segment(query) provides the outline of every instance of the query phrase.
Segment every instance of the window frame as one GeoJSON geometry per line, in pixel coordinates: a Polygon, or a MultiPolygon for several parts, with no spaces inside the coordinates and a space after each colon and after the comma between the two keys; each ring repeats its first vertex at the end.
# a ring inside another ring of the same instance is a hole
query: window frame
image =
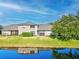
{"type": "Polygon", "coordinates": [[[35,28],[35,25],[30,25],[30,28],[35,28]]]}

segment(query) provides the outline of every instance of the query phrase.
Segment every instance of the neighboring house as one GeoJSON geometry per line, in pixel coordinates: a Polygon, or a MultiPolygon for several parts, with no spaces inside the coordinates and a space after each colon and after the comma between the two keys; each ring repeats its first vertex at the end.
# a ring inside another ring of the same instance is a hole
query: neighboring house
{"type": "Polygon", "coordinates": [[[19,35],[23,33],[21,32],[32,32],[34,34],[32,35],[41,36],[48,36],[52,33],[51,30],[52,26],[49,24],[35,24],[31,22],[27,22],[27,23],[18,24],[14,24],[6,26],[3,27],[2,31],[2,35],[19,35]]]}

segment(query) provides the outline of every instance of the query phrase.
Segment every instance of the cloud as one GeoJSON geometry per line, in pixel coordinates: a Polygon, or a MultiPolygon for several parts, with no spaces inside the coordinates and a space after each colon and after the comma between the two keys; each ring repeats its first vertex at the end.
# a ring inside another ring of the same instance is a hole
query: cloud
{"type": "Polygon", "coordinates": [[[0,17],[3,17],[4,15],[4,13],[2,12],[0,12],[0,17]]]}
{"type": "MultiPolygon", "coordinates": [[[[0,1],[0,7],[2,7],[10,9],[17,11],[26,12],[31,12],[40,14],[47,15],[51,15],[53,13],[49,12],[51,10],[47,10],[47,7],[46,9],[45,7],[46,10],[43,9],[45,8],[41,8],[42,9],[35,8],[28,6],[25,7],[20,5],[8,3],[1,3],[0,1]]],[[[53,12],[55,12],[54,9],[53,12]]]]}
{"type": "Polygon", "coordinates": [[[73,5],[69,6],[66,11],[68,13],[74,13],[74,14],[79,11],[79,3],[73,3],[73,5]]]}
{"type": "Polygon", "coordinates": [[[79,2],[79,0],[71,0],[74,2],[79,2]]]}
{"type": "Polygon", "coordinates": [[[12,4],[6,3],[0,3],[0,6],[3,7],[12,9],[17,10],[22,10],[22,8],[20,6],[12,4]]]}
{"type": "Polygon", "coordinates": [[[65,10],[61,11],[59,15],[59,17],[62,17],[62,15],[67,15],[71,13],[72,14],[76,14],[79,10],[79,0],[72,0],[73,2],[73,4],[69,6],[66,7],[65,10]]]}

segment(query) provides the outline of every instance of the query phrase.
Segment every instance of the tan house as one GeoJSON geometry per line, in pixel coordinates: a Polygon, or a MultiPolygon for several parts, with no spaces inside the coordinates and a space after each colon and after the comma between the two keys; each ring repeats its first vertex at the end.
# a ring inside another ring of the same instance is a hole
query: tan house
{"type": "Polygon", "coordinates": [[[49,24],[35,24],[31,22],[25,22],[27,23],[18,24],[14,24],[6,26],[3,27],[2,31],[2,35],[19,35],[23,33],[21,32],[32,32],[34,34],[32,35],[41,36],[49,36],[51,34],[51,30],[52,26],[49,24]]]}

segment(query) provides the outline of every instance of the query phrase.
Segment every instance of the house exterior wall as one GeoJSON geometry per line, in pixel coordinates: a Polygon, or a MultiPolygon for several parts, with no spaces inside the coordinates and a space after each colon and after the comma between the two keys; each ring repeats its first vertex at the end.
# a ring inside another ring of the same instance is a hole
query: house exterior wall
{"type": "Polygon", "coordinates": [[[38,33],[39,36],[48,36],[52,33],[51,30],[39,30],[38,33]]]}
{"type": "Polygon", "coordinates": [[[37,35],[37,31],[38,27],[39,26],[35,25],[35,28],[30,28],[30,32],[34,31],[35,33],[35,35],[37,35]]]}
{"type": "Polygon", "coordinates": [[[45,36],[49,36],[52,32],[50,31],[45,31],[45,36]]]}
{"type": "Polygon", "coordinates": [[[32,35],[41,36],[49,36],[52,32],[51,31],[51,27],[52,29],[51,25],[43,24],[44,25],[40,24],[20,24],[18,25],[13,25],[5,26],[2,30],[2,35],[19,35],[23,33],[21,32],[32,32],[34,34],[32,35]]]}
{"type": "Polygon", "coordinates": [[[18,33],[19,35],[23,33],[21,32],[30,32],[29,28],[31,27],[29,26],[18,26],[18,33]]]}
{"type": "Polygon", "coordinates": [[[11,35],[11,31],[2,31],[2,35],[11,35]]]}
{"type": "Polygon", "coordinates": [[[37,35],[37,26],[35,24],[35,28],[30,28],[30,25],[26,26],[18,26],[18,33],[19,35],[23,33],[21,32],[34,32],[35,34],[33,35],[37,35]]]}
{"type": "Polygon", "coordinates": [[[18,30],[11,30],[11,35],[18,35],[18,30]]]}

